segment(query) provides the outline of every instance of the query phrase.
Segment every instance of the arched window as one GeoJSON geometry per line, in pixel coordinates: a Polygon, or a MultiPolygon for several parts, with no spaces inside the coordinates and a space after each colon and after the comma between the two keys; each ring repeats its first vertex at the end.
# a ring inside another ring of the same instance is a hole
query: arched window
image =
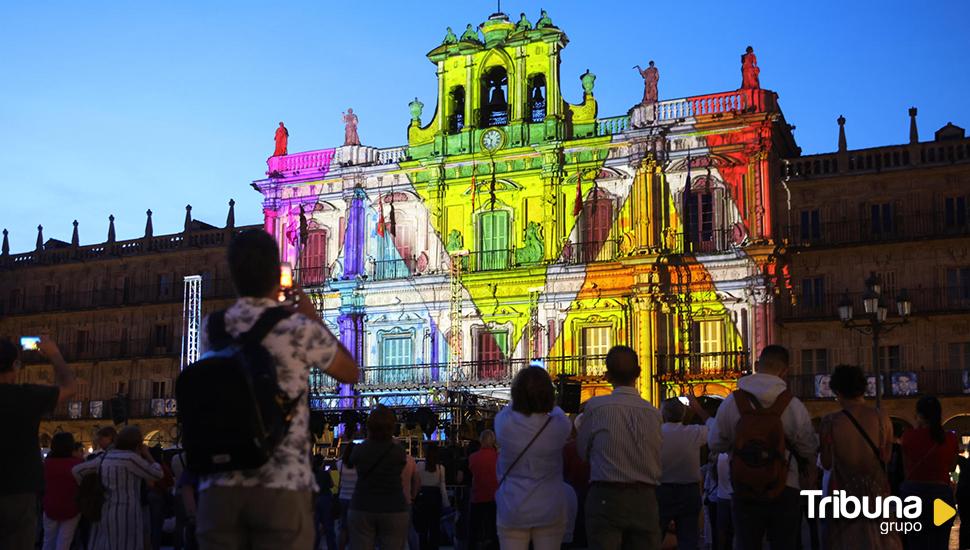
{"type": "Polygon", "coordinates": [[[604,248],[608,248],[604,254],[613,255],[612,244],[608,241],[613,217],[613,202],[606,193],[600,189],[596,189],[584,202],[580,226],[580,241],[576,249],[577,263],[589,263],[597,260],[604,248]]]}
{"type": "Polygon", "coordinates": [[[528,94],[529,112],[530,121],[534,123],[543,122],[546,115],[546,81],[543,73],[532,76],[529,80],[528,94]]]}
{"type": "Polygon", "coordinates": [[[504,125],[508,123],[508,78],[506,68],[499,66],[493,66],[484,73],[481,82],[482,91],[481,96],[481,126],[486,127],[504,125]]]}
{"type": "Polygon", "coordinates": [[[326,229],[315,229],[310,231],[300,255],[300,270],[299,281],[302,286],[318,286],[323,284],[326,279],[327,262],[326,257],[327,233],[326,229]]]}
{"type": "Polygon", "coordinates": [[[448,122],[449,132],[454,133],[460,132],[464,126],[465,98],[465,91],[463,86],[457,86],[451,89],[449,96],[450,102],[450,106],[448,122]]]}

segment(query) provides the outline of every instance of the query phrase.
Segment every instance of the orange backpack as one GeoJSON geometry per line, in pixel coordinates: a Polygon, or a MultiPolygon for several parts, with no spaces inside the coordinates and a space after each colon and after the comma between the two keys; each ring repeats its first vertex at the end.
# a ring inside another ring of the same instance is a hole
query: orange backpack
{"type": "Polygon", "coordinates": [[[786,485],[790,462],[786,458],[786,439],[781,417],[791,400],[793,395],[786,388],[769,408],[764,408],[751,393],[743,390],[735,390],[733,394],[740,416],[736,429],[734,446],[730,464],[731,480],[734,498],[751,501],[770,501],[780,496],[786,485]]]}

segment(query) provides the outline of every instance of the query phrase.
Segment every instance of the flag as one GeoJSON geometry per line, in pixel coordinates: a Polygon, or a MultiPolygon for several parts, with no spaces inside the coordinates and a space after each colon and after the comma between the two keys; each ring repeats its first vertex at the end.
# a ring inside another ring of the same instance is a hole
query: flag
{"type": "Polygon", "coordinates": [[[473,170],[471,182],[471,209],[473,213],[476,207],[477,180],[477,176],[476,172],[477,168],[473,163],[473,170]]]}
{"type": "Polygon", "coordinates": [[[579,166],[578,157],[577,158],[577,180],[576,195],[574,204],[573,215],[578,216],[581,214],[583,206],[583,200],[581,183],[582,179],[582,175],[581,170],[579,166]]]}
{"type": "Polygon", "coordinates": [[[683,234],[684,252],[688,251],[690,239],[689,233],[690,223],[690,213],[691,185],[691,159],[688,151],[687,164],[687,169],[686,180],[683,195],[682,215],[683,221],[683,234]]]}
{"type": "Polygon", "coordinates": [[[395,213],[393,197],[393,192],[391,195],[392,199],[390,203],[389,222],[389,231],[392,236],[396,236],[396,217],[395,213]]]}
{"type": "Polygon", "coordinates": [[[379,196],[378,202],[379,218],[377,224],[377,235],[381,237],[385,237],[385,222],[383,210],[383,199],[379,196]]]}

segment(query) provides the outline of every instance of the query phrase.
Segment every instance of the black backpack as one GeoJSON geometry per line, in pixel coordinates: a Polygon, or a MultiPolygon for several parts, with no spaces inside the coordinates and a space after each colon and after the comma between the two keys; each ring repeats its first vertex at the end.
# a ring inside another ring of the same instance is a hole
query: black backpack
{"type": "Polygon", "coordinates": [[[198,475],[235,470],[254,469],[266,464],[286,434],[297,403],[304,395],[291,399],[279,388],[275,360],[261,343],[274,326],[292,314],[291,309],[278,307],[265,310],[250,330],[234,339],[226,332],[224,310],[210,315],[207,329],[211,350],[183,370],[176,381],[175,393],[187,468],[198,475]]]}

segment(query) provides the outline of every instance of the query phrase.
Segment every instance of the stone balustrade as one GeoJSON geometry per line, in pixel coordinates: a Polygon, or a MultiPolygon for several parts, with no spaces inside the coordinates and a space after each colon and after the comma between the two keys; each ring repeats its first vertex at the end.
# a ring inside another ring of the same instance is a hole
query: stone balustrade
{"type": "Polygon", "coordinates": [[[783,160],[782,174],[793,179],[801,179],[836,176],[840,175],[909,169],[915,166],[948,164],[970,162],[970,138],[951,140],[926,142],[848,151],[841,153],[827,153],[783,160]]]}
{"type": "Polygon", "coordinates": [[[310,175],[328,172],[337,150],[332,148],[271,157],[267,161],[268,169],[266,174],[271,175],[277,174],[282,177],[287,177],[301,174],[310,175]]]}

